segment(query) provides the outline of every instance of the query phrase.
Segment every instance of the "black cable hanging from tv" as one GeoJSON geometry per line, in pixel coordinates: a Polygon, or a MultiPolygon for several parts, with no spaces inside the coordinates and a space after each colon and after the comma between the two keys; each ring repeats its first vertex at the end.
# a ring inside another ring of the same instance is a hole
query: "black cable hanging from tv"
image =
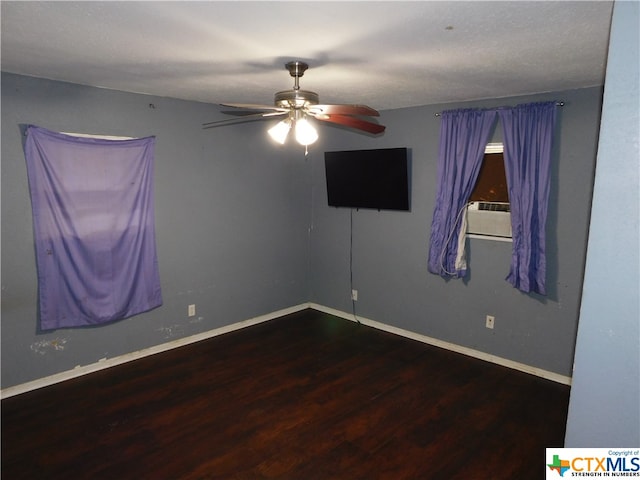
{"type": "Polygon", "coordinates": [[[350,208],[350,258],[349,262],[350,278],[351,301],[352,303],[352,313],[355,320],[358,324],[362,324],[361,323],[357,316],[356,311],[356,301],[353,294],[354,289],[353,288],[353,216],[354,208],[350,208]]]}

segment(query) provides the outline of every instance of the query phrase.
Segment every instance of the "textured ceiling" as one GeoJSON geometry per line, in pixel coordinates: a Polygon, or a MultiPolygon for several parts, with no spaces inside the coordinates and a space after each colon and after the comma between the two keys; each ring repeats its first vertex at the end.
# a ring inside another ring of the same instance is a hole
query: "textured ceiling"
{"type": "Polygon", "coordinates": [[[446,1],[378,2],[210,2],[1,2],[1,62],[3,71],[113,89],[215,103],[234,102],[273,104],[273,93],[293,87],[293,80],[283,66],[287,60],[302,59],[311,65],[300,82],[302,88],[318,92],[322,103],[363,103],[380,110],[474,99],[494,98],[599,85],[603,84],[613,2],[526,2],[446,1]]]}

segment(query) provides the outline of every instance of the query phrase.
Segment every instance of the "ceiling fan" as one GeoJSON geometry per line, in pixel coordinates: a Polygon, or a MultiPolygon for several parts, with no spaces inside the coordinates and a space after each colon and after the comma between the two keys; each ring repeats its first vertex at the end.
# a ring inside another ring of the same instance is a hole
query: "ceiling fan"
{"type": "Polygon", "coordinates": [[[274,106],[237,103],[226,103],[221,105],[244,110],[240,118],[204,123],[203,128],[210,128],[244,122],[282,117],[287,117],[270,129],[269,133],[274,140],[281,144],[285,142],[290,129],[294,128],[296,140],[303,145],[308,145],[316,141],[319,136],[307,118],[310,118],[324,122],[333,123],[372,134],[379,134],[385,130],[385,126],[376,123],[362,117],[379,117],[379,112],[365,105],[349,104],[320,104],[318,94],[314,92],[300,89],[299,80],[308,68],[308,64],[300,61],[291,61],[284,65],[294,79],[293,89],[281,91],[275,94],[274,106]]]}

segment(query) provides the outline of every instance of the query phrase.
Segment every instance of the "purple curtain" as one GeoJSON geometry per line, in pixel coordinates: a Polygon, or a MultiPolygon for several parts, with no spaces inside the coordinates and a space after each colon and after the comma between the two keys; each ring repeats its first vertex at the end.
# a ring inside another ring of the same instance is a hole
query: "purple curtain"
{"type": "Polygon", "coordinates": [[[513,108],[499,109],[499,115],[504,129],[504,150],[505,168],[510,200],[513,246],[510,270],[507,281],[520,290],[526,292],[534,292],[546,295],[545,280],[546,274],[545,231],[550,183],[550,168],[552,149],[552,142],[556,119],[556,101],[519,105],[513,108]]]}
{"type": "Polygon", "coordinates": [[[122,319],[160,306],[162,301],[155,242],[153,178],[155,137],[127,140],[109,140],[75,137],[32,126],[28,126],[25,153],[32,205],[37,266],[40,328],[44,330],[91,325],[122,319]]]}
{"type": "Polygon", "coordinates": [[[455,261],[463,256],[458,247],[458,240],[464,208],[472,191],[480,169],[486,146],[497,116],[496,110],[463,109],[442,112],[438,164],[436,201],[431,228],[428,267],[430,272],[445,277],[464,277],[466,273],[466,262],[455,261]]]}

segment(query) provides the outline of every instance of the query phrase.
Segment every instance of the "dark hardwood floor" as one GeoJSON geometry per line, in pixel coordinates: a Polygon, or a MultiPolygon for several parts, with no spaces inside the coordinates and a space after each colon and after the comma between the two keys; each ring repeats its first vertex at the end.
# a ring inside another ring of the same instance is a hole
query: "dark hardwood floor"
{"type": "Polygon", "coordinates": [[[544,479],[546,447],[562,447],[570,387],[430,346],[312,310],[308,310],[1,401],[2,405],[2,479],[137,479],[393,479],[520,479],[544,479]]]}

